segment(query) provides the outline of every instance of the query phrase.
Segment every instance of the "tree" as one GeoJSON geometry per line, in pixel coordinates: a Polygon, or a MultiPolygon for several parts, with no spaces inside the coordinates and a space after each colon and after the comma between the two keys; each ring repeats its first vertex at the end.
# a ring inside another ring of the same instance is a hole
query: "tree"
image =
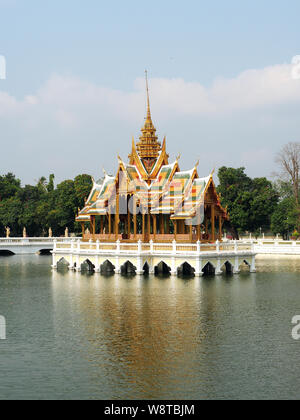
{"type": "Polygon", "coordinates": [[[47,185],[47,190],[50,194],[54,189],[54,181],[55,177],[54,174],[51,174],[49,177],[49,181],[47,185]]]}
{"type": "Polygon", "coordinates": [[[279,166],[281,173],[283,177],[291,182],[293,190],[295,200],[297,207],[299,204],[299,183],[300,161],[300,142],[291,142],[284,146],[281,150],[276,157],[276,162],[279,166]]]}
{"type": "Polygon", "coordinates": [[[93,185],[93,183],[92,179],[90,175],[89,175],[84,174],[76,176],[76,177],[74,181],[75,191],[78,204],[78,207],[82,208],[84,206],[85,202],[89,195],[93,185]]]}
{"type": "Polygon", "coordinates": [[[68,227],[70,231],[74,229],[74,224],[78,206],[78,203],[76,195],[74,181],[72,180],[66,180],[58,185],[55,192],[56,196],[55,203],[55,207],[52,211],[51,216],[56,222],[54,228],[58,234],[63,234],[65,227],[68,227]]]}
{"type": "Polygon", "coordinates": [[[0,201],[4,200],[13,196],[21,189],[21,181],[15,177],[15,175],[11,173],[9,173],[3,176],[0,176],[0,201]]]}
{"type": "Polygon", "coordinates": [[[9,226],[11,230],[11,236],[17,236],[19,230],[20,224],[20,219],[22,215],[22,202],[18,197],[14,196],[0,202],[0,223],[2,234],[5,234],[4,230],[6,226],[9,226]]]}
{"type": "Polygon", "coordinates": [[[291,233],[294,229],[297,224],[298,216],[298,211],[296,203],[294,197],[289,197],[291,198],[286,198],[281,201],[278,205],[273,214],[271,218],[271,229],[274,234],[280,233],[284,239],[288,239],[289,233],[291,233]]]}
{"type": "Polygon", "coordinates": [[[271,182],[264,178],[256,178],[252,179],[245,174],[245,168],[233,168],[221,167],[218,173],[220,183],[217,189],[221,196],[221,201],[223,206],[228,208],[230,218],[230,222],[236,234],[233,236],[238,237],[237,232],[248,231],[254,232],[261,228],[265,230],[270,229],[271,216],[277,206],[278,200],[278,194],[271,182]]]}

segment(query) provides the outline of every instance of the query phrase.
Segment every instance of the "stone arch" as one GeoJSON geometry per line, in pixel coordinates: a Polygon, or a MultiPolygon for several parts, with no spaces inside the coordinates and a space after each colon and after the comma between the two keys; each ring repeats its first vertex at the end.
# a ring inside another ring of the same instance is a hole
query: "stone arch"
{"type": "Polygon", "coordinates": [[[52,249],[46,248],[44,249],[42,249],[38,251],[38,254],[42,256],[43,255],[51,255],[51,253],[52,249]]]}
{"type": "Polygon", "coordinates": [[[11,256],[15,255],[14,252],[13,252],[9,250],[0,250],[0,256],[11,256]]]}
{"type": "Polygon", "coordinates": [[[154,271],[155,271],[155,275],[170,275],[171,269],[165,262],[161,261],[160,263],[156,265],[154,271]]]}
{"type": "Polygon", "coordinates": [[[180,276],[194,276],[195,274],[195,270],[188,262],[184,262],[184,263],[180,265],[177,269],[177,275],[180,276]]]}
{"type": "Polygon", "coordinates": [[[250,263],[245,259],[240,261],[239,262],[239,269],[244,269],[249,268],[251,267],[251,263],[250,263]]]}
{"type": "Polygon", "coordinates": [[[203,267],[202,271],[204,275],[214,275],[215,273],[215,268],[214,266],[211,262],[207,262],[205,266],[203,267]]]}
{"type": "Polygon", "coordinates": [[[115,267],[109,260],[107,260],[103,262],[103,263],[100,267],[100,273],[106,275],[110,275],[114,273],[115,267]]]}
{"type": "Polygon", "coordinates": [[[222,265],[221,270],[227,273],[228,274],[232,274],[234,269],[234,267],[230,261],[227,261],[222,265]]]}
{"type": "Polygon", "coordinates": [[[81,265],[81,271],[85,271],[92,272],[95,270],[95,265],[88,259],[86,259],[81,265]]]}
{"type": "Polygon", "coordinates": [[[150,266],[148,262],[146,261],[143,267],[144,274],[147,274],[148,275],[150,271],[150,266]]]}
{"type": "Polygon", "coordinates": [[[121,274],[124,275],[131,275],[135,274],[137,269],[130,261],[126,261],[121,267],[121,274]]]}
{"type": "Polygon", "coordinates": [[[70,264],[69,263],[63,256],[57,263],[57,267],[69,267],[70,264]]]}

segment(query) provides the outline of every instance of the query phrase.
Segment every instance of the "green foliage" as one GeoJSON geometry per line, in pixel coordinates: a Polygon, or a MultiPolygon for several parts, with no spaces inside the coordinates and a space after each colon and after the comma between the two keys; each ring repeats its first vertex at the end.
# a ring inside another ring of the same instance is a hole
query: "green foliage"
{"type": "MultiPolygon", "coordinates": [[[[75,221],[77,209],[83,207],[92,187],[93,182],[91,177],[85,174],[79,175],[73,180],[67,180],[62,182],[55,187],[54,182],[55,176],[51,174],[48,181],[45,177],[41,177],[35,185],[21,186],[21,182],[11,172],[0,177],[0,236],[4,235],[6,226],[10,227],[12,236],[21,236],[24,226],[30,236],[42,236],[47,234],[49,227],[51,227],[54,235],[63,235],[66,227],[72,232],[80,232],[80,227],[75,221]]],[[[299,234],[299,210],[296,204],[291,183],[280,180],[274,185],[265,178],[251,178],[246,175],[244,168],[233,168],[221,167],[218,174],[220,183],[217,190],[221,195],[222,206],[227,207],[230,217],[231,227],[235,231],[250,231],[259,235],[260,227],[264,231],[271,229],[275,235],[279,233],[286,237],[294,232],[294,238],[299,234]]]]}
{"type": "Polygon", "coordinates": [[[54,174],[50,175],[48,183],[45,177],[41,177],[35,186],[29,185],[21,187],[21,182],[12,174],[8,174],[0,177],[0,234],[2,237],[5,233],[5,227],[9,226],[11,230],[11,236],[22,236],[23,227],[26,227],[28,236],[42,236],[47,235],[49,227],[51,227],[54,235],[58,236],[63,235],[67,226],[71,232],[78,229],[75,218],[78,207],[82,207],[84,203],[84,198],[88,196],[92,185],[92,180],[90,176],[86,175],[79,175],[74,180],[68,180],[61,182],[55,189],[54,180],[54,174]]]}
{"type": "Polygon", "coordinates": [[[4,200],[13,196],[14,196],[14,194],[20,190],[21,186],[21,181],[15,177],[16,176],[11,173],[9,173],[3,176],[0,176],[0,201],[4,200]]]}
{"type": "Polygon", "coordinates": [[[233,168],[221,167],[218,173],[220,183],[218,187],[218,191],[221,195],[221,201],[223,206],[228,207],[231,223],[237,231],[249,231],[253,232],[257,231],[261,228],[265,230],[269,229],[272,215],[277,206],[279,196],[272,183],[265,178],[256,178],[252,179],[245,174],[245,168],[233,168]]]}
{"type": "Polygon", "coordinates": [[[299,212],[298,211],[294,197],[285,198],[279,203],[272,216],[271,221],[271,229],[274,234],[280,233],[284,238],[288,238],[289,234],[294,230],[297,225],[299,212]]]}
{"type": "Polygon", "coordinates": [[[78,204],[81,209],[84,206],[85,202],[89,195],[93,185],[92,179],[89,175],[83,174],[84,175],[79,175],[75,178],[74,183],[75,191],[78,204]]]}

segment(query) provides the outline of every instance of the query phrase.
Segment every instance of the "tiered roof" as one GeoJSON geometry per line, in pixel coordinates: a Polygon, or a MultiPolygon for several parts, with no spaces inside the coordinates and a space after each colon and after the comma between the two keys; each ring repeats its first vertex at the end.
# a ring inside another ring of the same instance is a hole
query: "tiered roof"
{"type": "Polygon", "coordinates": [[[117,192],[121,195],[134,195],[139,206],[148,207],[152,214],[170,213],[172,219],[193,218],[199,206],[203,205],[205,193],[211,186],[221,212],[227,217],[226,210],[222,208],[213,181],[212,174],[204,178],[199,178],[197,171],[198,162],[193,169],[183,172],[179,170],[178,157],[174,163],[169,164],[166,149],[166,138],[161,145],[158,141],[155,128],[152,121],[149,98],[148,83],[147,78],[147,115],[140,140],[137,144],[132,139],[132,149],[127,165],[120,157],[117,176],[110,176],[106,174],[102,184],[94,182],[92,190],[84,208],[78,214],[77,221],[89,221],[91,215],[107,215],[114,203],[117,192]]]}

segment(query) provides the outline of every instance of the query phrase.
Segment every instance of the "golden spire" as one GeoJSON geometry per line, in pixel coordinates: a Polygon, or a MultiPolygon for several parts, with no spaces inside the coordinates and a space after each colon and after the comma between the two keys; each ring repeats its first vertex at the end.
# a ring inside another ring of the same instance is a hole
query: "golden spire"
{"type": "Polygon", "coordinates": [[[158,137],[156,135],[156,130],[153,124],[151,116],[150,105],[149,93],[148,78],[147,69],[145,72],[146,83],[147,103],[147,114],[144,125],[142,129],[142,136],[140,136],[140,141],[137,145],[137,151],[140,157],[144,162],[148,170],[152,166],[153,160],[157,158],[161,149],[161,145],[158,141],[158,137]]]}
{"type": "Polygon", "coordinates": [[[146,85],[147,101],[147,116],[146,120],[152,123],[151,113],[150,108],[150,101],[149,94],[148,77],[148,73],[146,69],[145,71],[146,85]]]}

